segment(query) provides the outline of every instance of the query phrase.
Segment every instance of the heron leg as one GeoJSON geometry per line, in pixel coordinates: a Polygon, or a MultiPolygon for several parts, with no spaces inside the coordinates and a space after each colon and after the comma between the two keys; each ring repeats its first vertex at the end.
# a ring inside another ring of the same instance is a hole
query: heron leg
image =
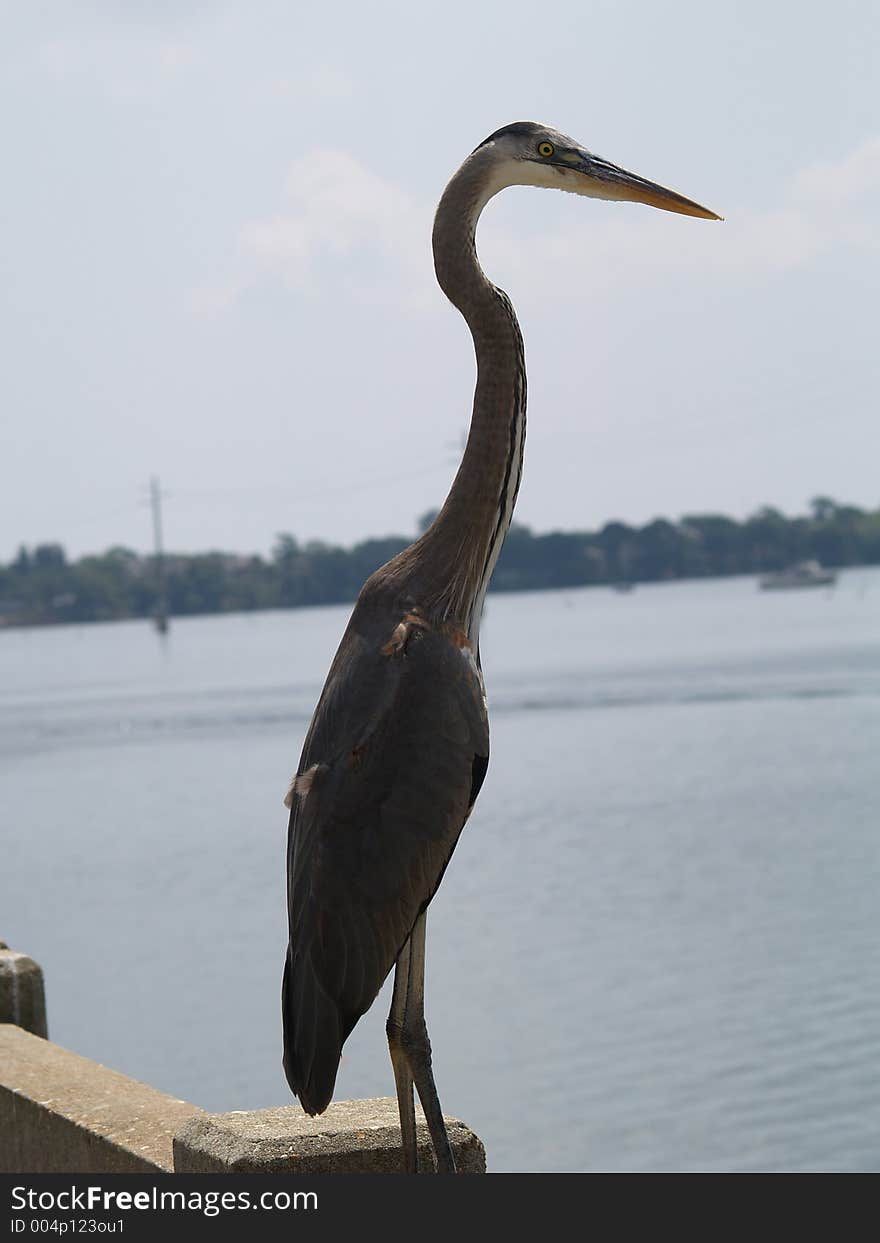
{"type": "Polygon", "coordinates": [[[404,1026],[411,965],[411,941],[408,939],[396,962],[392,1001],[386,1028],[395,1080],[400,1119],[405,1173],[418,1173],[417,1146],[412,1074],[403,1047],[401,1036],[404,1026]]]}
{"type": "Polygon", "coordinates": [[[409,940],[398,961],[391,1011],[386,1027],[397,1086],[404,1148],[405,1169],[415,1173],[416,1153],[412,1086],[414,1082],[423,1108],[435,1152],[437,1173],[455,1173],[455,1164],[432,1072],[430,1043],[424,1016],[424,980],[426,917],[423,911],[415,924],[409,940]],[[407,1129],[410,1125],[413,1131],[408,1141],[407,1129]]]}

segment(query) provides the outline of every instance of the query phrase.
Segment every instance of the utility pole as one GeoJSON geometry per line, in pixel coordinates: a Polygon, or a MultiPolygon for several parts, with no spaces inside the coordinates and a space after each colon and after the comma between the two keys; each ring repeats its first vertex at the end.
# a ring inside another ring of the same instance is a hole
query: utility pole
{"type": "Polygon", "coordinates": [[[165,584],[164,565],[164,555],[162,543],[161,492],[158,477],[152,477],[150,481],[150,491],[153,525],[156,578],[156,605],[154,615],[155,627],[161,635],[168,631],[168,611],[165,584]]]}

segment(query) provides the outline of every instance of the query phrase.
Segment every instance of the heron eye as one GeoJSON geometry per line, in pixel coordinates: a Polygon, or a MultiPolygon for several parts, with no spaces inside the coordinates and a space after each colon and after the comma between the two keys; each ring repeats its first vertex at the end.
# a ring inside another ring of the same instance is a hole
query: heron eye
{"type": "Polygon", "coordinates": [[[553,144],[547,141],[545,141],[538,144],[537,149],[538,152],[542,157],[547,158],[551,157],[555,151],[553,144]]]}

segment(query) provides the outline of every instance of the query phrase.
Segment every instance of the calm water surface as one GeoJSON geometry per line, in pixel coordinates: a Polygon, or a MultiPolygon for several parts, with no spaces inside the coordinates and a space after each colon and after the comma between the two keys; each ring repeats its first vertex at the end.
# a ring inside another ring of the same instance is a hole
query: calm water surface
{"type": "MultiPolygon", "coordinates": [[[[486,784],[430,912],[427,967],[428,1013],[441,1101],[482,1135],[494,1170],[875,1170],[880,1168],[880,938],[877,931],[880,878],[880,569],[846,572],[834,592],[760,593],[751,578],[653,586],[623,596],[599,589],[490,598],[482,639],[494,749],[486,784]]],[[[176,620],[164,643],[143,622],[0,633],[0,938],[40,960],[46,972],[51,1037],[62,1044],[211,1110],[254,1108],[290,1100],[280,1065],[279,985],[285,940],[283,796],[348,608],[176,620]]],[[[336,1096],[394,1095],[384,1036],[388,987],[347,1043],[336,1096]]]]}

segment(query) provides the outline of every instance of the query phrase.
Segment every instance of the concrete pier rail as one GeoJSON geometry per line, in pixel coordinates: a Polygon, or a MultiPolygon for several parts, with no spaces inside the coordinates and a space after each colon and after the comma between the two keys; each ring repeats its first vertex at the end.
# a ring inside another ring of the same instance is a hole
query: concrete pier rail
{"type": "MultiPolygon", "coordinates": [[[[0,1017],[0,1173],[238,1173],[293,1174],[402,1172],[402,1152],[396,1099],[388,1098],[334,1102],[322,1116],[310,1118],[295,1104],[269,1109],[209,1114],[197,1106],[175,1098],[63,1048],[47,1040],[42,974],[34,961],[3,946],[0,957],[0,1017]]],[[[445,1119],[459,1173],[485,1173],[485,1151],[480,1139],[456,1118],[445,1119]]],[[[421,1111],[417,1110],[420,1172],[433,1170],[432,1148],[421,1111]]]]}
{"type": "Polygon", "coordinates": [[[13,1023],[43,1038],[48,1035],[43,974],[38,964],[25,954],[11,949],[5,942],[0,941],[0,1022],[13,1023]]]}
{"type": "Polygon", "coordinates": [[[0,1025],[0,1169],[4,1172],[60,1172],[143,1173],[173,1171],[173,1134],[191,1117],[202,1112],[195,1106],[174,1098],[11,1025],[0,1025]]]}
{"type": "MultiPolygon", "coordinates": [[[[395,1098],[336,1101],[320,1117],[309,1117],[296,1105],[215,1115],[199,1114],[188,1120],[174,1138],[175,1170],[190,1173],[227,1172],[277,1174],[358,1173],[403,1173],[398,1107],[395,1098]]],[[[486,1173],[484,1145],[460,1120],[445,1117],[458,1173],[486,1173]]],[[[423,1114],[417,1109],[417,1130],[420,1172],[433,1172],[433,1151],[423,1114]]]]}

